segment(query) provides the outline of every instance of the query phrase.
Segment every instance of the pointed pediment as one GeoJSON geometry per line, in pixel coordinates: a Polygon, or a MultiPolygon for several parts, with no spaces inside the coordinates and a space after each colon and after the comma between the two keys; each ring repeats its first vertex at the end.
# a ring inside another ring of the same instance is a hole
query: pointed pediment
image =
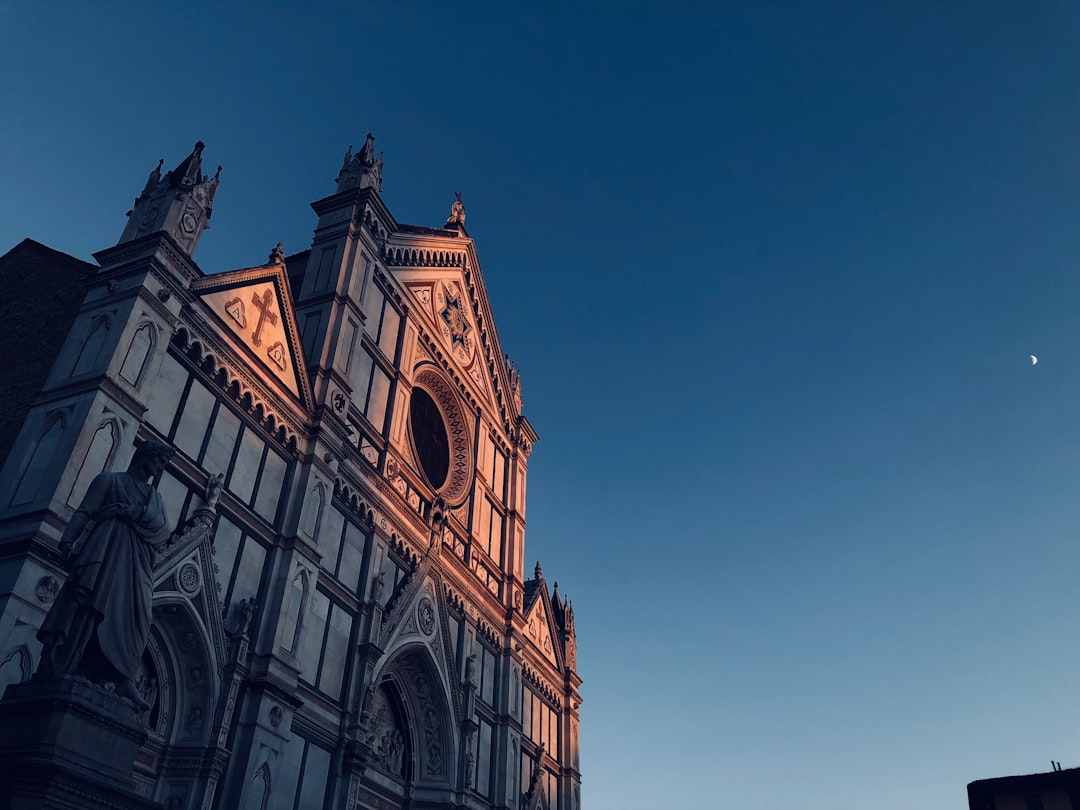
{"type": "Polygon", "coordinates": [[[454,362],[465,376],[471,379],[491,404],[497,400],[488,368],[487,354],[481,339],[480,314],[470,297],[463,275],[458,268],[448,268],[441,272],[428,270],[414,271],[404,268],[395,268],[395,273],[405,288],[411,293],[415,309],[422,313],[431,331],[439,342],[446,356],[454,362]]]}
{"type": "Polygon", "coordinates": [[[547,660],[554,665],[561,668],[561,659],[551,602],[547,592],[546,584],[541,580],[536,597],[526,611],[526,635],[536,646],[547,660]]]}
{"type": "Polygon", "coordinates": [[[192,284],[192,290],[215,317],[215,323],[223,327],[222,333],[243,346],[248,354],[257,360],[254,369],[265,379],[285,388],[307,407],[312,407],[312,398],[284,265],[272,264],[204,277],[192,284]]]}

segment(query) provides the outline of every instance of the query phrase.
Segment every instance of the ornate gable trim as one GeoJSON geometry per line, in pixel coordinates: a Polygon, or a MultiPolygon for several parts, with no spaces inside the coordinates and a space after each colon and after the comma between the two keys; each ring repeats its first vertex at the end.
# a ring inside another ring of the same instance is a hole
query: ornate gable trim
{"type": "Polygon", "coordinates": [[[561,673],[565,667],[563,656],[562,646],[559,642],[560,635],[555,622],[552,604],[545,580],[540,580],[537,596],[525,616],[526,628],[525,634],[537,647],[540,653],[548,662],[554,664],[561,673]],[[540,638],[534,638],[528,630],[538,610],[544,613],[540,618],[540,638]],[[545,640],[551,649],[544,646],[545,640]]]}

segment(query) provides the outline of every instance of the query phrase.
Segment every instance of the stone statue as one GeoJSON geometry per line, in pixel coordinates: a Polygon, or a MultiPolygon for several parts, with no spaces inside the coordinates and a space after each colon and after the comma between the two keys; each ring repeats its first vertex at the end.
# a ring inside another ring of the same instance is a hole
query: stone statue
{"type": "Polygon", "coordinates": [[[220,472],[209,476],[205,490],[204,497],[204,504],[207,509],[215,510],[219,501],[224,488],[224,482],[225,474],[220,472]]]}
{"type": "Polygon", "coordinates": [[[450,227],[458,225],[464,226],[466,215],[461,192],[455,192],[456,199],[452,204],[451,213],[444,227],[450,227]]]}
{"type": "Polygon", "coordinates": [[[475,674],[475,669],[477,656],[475,652],[466,657],[465,666],[464,681],[467,686],[476,686],[477,684],[475,674]]]}
{"type": "Polygon", "coordinates": [[[141,710],[150,708],[135,682],[150,627],[155,547],[164,544],[169,537],[163,501],[148,479],[160,475],[174,451],[169,445],[149,440],[138,447],[126,472],[98,474],[92,481],[83,500],[61,537],[60,549],[70,562],[71,572],[37,634],[44,647],[37,675],[47,677],[78,673],[98,683],[114,682],[119,696],[127,698],[141,710]],[[72,548],[90,526],[78,550],[72,555],[72,548]]]}

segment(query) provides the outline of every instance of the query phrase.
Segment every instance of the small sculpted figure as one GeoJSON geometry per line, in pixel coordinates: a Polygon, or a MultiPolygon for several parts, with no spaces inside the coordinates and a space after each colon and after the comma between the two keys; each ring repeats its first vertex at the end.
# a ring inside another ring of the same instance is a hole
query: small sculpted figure
{"type": "Polygon", "coordinates": [[[215,510],[219,501],[224,488],[224,473],[217,473],[209,476],[204,495],[204,504],[207,509],[215,510]]]}
{"type": "Polygon", "coordinates": [[[475,686],[477,685],[475,674],[475,670],[477,655],[473,653],[466,658],[464,680],[466,685],[475,686]]]}
{"type": "Polygon", "coordinates": [[[138,447],[126,472],[101,473],[92,480],[84,499],[65,530],[60,542],[60,551],[68,558],[71,571],[36,636],[44,645],[38,675],[48,677],[77,673],[97,683],[114,682],[119,695],[128,699],[142,710],[149,708],[135,681],[150,629],[155,547],[167,542],[169,535],[163,501],[149,480],[161,474],[174,450],[168,445],[149,440],[138,447]],[[72,548],[82,538],[81,546],[72,555],[72,548]]]}

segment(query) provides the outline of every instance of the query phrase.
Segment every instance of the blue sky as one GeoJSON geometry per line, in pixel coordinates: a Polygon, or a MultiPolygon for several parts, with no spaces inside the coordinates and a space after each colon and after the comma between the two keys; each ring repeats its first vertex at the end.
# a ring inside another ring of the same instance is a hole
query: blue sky
{"type": "Polygon", "coordinates": [[[0,252],[27,236],[83,258],[118,239],[126,210],[159,156],[175,165],[201,137],[207,163],[225,165],[212,223],[196,257],[209,273],[259,263],[279,240],[292,252],[308,246],[315,219],[306,204],[329,193],[345,147],[373,131],[386,158],[384,198],[400,222],[439,226],[462,191],[503,346],[523,373],[525,410],[541,435],[530,466],[528,552],[575,602],[580,645],[583,793],[586,810],[673,807],[899,808],[964,806],[968,780],[1080,764],[1076,574],[1080,556],[1080,5],[1070,2],[838,2],[501,4],[497,3],[183,4],[0,3],[8,34],[0,58],[0,252]]]}

